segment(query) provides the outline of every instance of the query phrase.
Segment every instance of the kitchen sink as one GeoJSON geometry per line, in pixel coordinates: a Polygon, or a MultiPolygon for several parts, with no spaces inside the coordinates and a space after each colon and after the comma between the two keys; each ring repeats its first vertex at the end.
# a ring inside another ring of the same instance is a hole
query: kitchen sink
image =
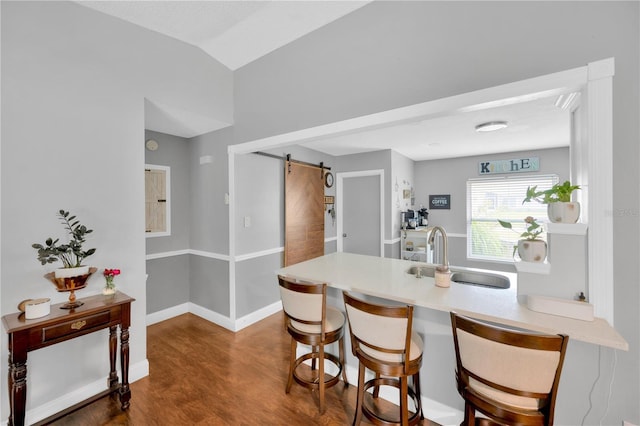
{"type": "MultiPolygon", "coordinates": [[[[453,266],[451,276],[451,281],[461,284],[473,285],[498,289],[508,289],[510,286],[510,279],[507,277],[502,275],[489,272],[471,271],[465,271],[457,270],[453,266]]],[[[408,274],[414,275],[418,278],[425,277],[435,277],[435,265],[431,266],[412,266],[405,272],[408,274]]]]}
{"type": "Polygon", "coordinates": [[[508,277],[502,275],[485,272],[465,271],[457,271],[452,273],[451,277],[451,281],[461,284],[465,284],[500,289],[508,289],[510,286],[510,281],[508,277]]]}
{"type": "Polygon", "coordinates": [[[418,277],[435,277],[435,267],[425,266],[413,266],[407,270],[407,273],[412,275],[416,275],[418,277]]]}

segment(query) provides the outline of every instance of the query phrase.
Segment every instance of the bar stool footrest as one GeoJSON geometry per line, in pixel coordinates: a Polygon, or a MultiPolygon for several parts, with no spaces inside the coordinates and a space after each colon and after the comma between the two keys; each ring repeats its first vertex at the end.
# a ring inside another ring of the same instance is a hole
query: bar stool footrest
{"type": "MultiPolygon", "coordinates": [[[[310,352],[297,358],[294,365],[293,374],[294,380],[299,384],[310,389],[319,389],[319,377],[306,378],[298,373],[298,367],[307,360],[317,360],[317,362],[322,362],[318,352],[310,352]]],[[[335,365],[338,369],[337,373],[334,375],[328,375],[325,368],[325,389],[329,388],[335,385],[340,381],[340,377],[342,372],[343,366],[338,357],[330,353],[325,352],[324,357],[325,360],[330,362],[335,365]]],[[[317,366],[314,371],[318,372],[317,366]]]]}
{"type": "MultiPolygon", "coordinates": [[[[367,398],[365,398],[362,403],[362,412],[373,424],[383,426],[401,425],[401,419],[391,419],[383,417],[375,412],[378,411],[368,407],[366,402],[367,398]]],[[[415,392],[412,386],[408,386],[408,397],[413,401],[416,411],[413,413],[409,412],[410,415],[408,419],[409,426],[418,425],[422,418],[421,413],[421,402],[417,397],[415,392]]],[[[364,395],[367,396],[367,390],[379,386],[391,386],[400,389],[400,383],[399,379],[389,378],[384,377],[382,378],[374,378],[364,383],[364,395]]]]}

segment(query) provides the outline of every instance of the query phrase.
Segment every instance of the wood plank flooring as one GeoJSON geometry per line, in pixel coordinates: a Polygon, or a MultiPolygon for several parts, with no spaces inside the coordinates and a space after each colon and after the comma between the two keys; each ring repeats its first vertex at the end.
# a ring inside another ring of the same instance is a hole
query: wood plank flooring
{"type": "MultiPolygon", "coordinates": [[[[104,398],[57,421],[52,425],[245,425],[249,426],[264,425],[350,425],[353,420],[357,386],[351,384],[347,389],[341,383],[327,390],[326,398],[327,406],[325,414],[319,415],[316,394],[294,383],[288,396],[285,391],[290,345],[290,337],[283,328],[282,313],[277,313],[236,333],[227,330],[192,314],[185,314],[148,327],[147,354],[150,366],[150,375],[131,384],[132,393],[131,408],[123,413],[116,398],[104,398]]],[[[424,426],[438,426],[425,419],[424,426]]],[[[364,418],[362,424],[370,424],[364,418]]]]}

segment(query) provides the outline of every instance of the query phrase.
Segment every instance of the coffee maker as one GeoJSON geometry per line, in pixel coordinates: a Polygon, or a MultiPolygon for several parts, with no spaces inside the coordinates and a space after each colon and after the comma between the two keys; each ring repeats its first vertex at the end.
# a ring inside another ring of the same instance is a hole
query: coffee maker
{"type": "Polygon", "coordinates": [[[427,226],[428,224],[428,217],[429,213],[428,213],[427,209],[421,206],[421,209],[416,212],[417,216],[417,226],[427,226]]]}
{"type": "Polygon", "coordinates": [[[424,207],[419,210],[408,210],[404,212],[401,212],[401,227],[404,229],[414,229],[428,225],[428,211],[424,207]]]}

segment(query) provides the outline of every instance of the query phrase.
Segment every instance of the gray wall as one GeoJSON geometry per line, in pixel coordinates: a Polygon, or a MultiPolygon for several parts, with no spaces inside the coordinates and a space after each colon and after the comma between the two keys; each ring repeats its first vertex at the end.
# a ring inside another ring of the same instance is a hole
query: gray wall
{"type": "MultiPolygon", "coordinates": [[[[171,235],[159,237],[146,237],[146,254],[150,255],[167,252],[189,249],[190,185],[190,170],[189,143],[187,139],[176,136],[145,130],[144,140],[153,139],[158,142],[158,149],[154,151],[145,150],[145,164],[161,165],[170,167],[170,181],[171,235]]],[[[146,264],[147,277],[147,301],[146,312],[151,313],[175,306],[189,301],[189,262],[188,255],[148,260],[146,264]]]]}
{"type": "MultiPolygon", "coordinates": [[[[216,115],[222,121],[230,121],[233,114],[232,73],[199,50],[158,34],[93,11],[73,2],[1,2],[1,82],[2,86],[1,173],[1,256],[0,295],[2,316],[15,311],[18,302],[27,298],[50,297],[55,304],[68,298],[68,293],[58,293],[42,276],[51,269],[37,263],[31,243],[62,232],[55,214],[58,209],[69,209],[94,230],[89,242],[98,252],[88,260],[98,268],[121,268],[122,274],[115,280],[118,288],[136,299],[132,306],[132,326],[130,330],[131,380],[146,372],[146,309],[144,211],[144,97],[179,108],[187,104],[200,115],[216,115]]],[[[93,383],[102,383],[108,372],[108,345],[105,333],[96,333],[30,354],[28,408],[37,408],[93,383]],[[81,368],[58,368],[68,365],[69,353],[83,353],[81,368]]],[[[97,273],[77,297],[99,293],[105,282],[97,273]]],[[[0,418],[8,417],[8,395],[4,385],[0,395],[0,418]]],[[[1,364],[7,366],[7,343],[2,339],[1,364]]],[[[2,367],[2,382],[7,383],[7,369],[2,367]]]]}
{"type": "Polygon", "coordinates": [[[639,424],[640,379],[638,313],[637,308],[640,297],[637,284],[639,249],[638,130],[639,23],[638,2],[371,2],[357,11],[235,71],[236,143],[246,141],[463,93],[583,66],[593,61],[615,56],[613,165],[615,318],[616,328],[630,344],[630,351],[617,353],[617,370],[612,377],[611,367],[612,351],[604,349],[599,364],[596,347],[572,342],[567,371],[562,380],[557,417],[559,424],[578,424],[586,414],[585,424],[595,424],[604,415],[603,424],[620,424],[622,418],[639,424]],[[613,380],[609,407],[606,397],[608,382],[613,380]],[[594,388],[593,408],[589,411],[589,389],[594,388]]]}
{"type": "Polygon", "coordinates": [[[229,265],[225,258],[228,254],[228,206],[225,202],[225,194],[228,190],[228,177],[227,146],[233,137],[233,128],[227,128],[188,139],[147,130],[145,139],[153,138],[160,144],[157,151],[146,151],[146,164],[171,166],[171,212],[172,224],[170,236],[147,238],[147,255],[190,249],[197,252],[190,254],[172,255],[147,261],[148,284],[147,301],[147,313],[154,313],[189,301],[223,315],[229,315],[229,265]],[[200,163],[203,156],[211,156],[211,162],[200,163]]]}
{"type": "MultiPolygon", "coordinates": [[[[416,162],[415,168],[416,204],[428,206],[429,194],[451,194],[451,210],[429,210],[429,224],[443,226],[448,234],[462,234],[466,236],[466,222],[467,216],[466,193],[468,179],[478,178],[478,165],[479,161],[496,160],[504,160],[516,158],[540,157],[540,170],[535,174],[555,174],[559,176],[559,181],[563,182],[569,178],[569,148],[558,148],[544,150],[526,151],[438,160],[416,162]]],[[[468,260],[466,256],[466,237],[451,236],[449,240],[449,261],[452,265],[502,270],[515,273],[514,265],[510,263],[468,260]]],[[[504,176],[496,174],[490,177],[504,176]]]]}
{"type": "Polygon", "coordinates": [[[144,140],[153,139],[157,141],[159,146],[156,151],[145,150],[145,164],[166,166],[170,167],[170,186],[171,192],[170,196],[171,206],[171,235],[164,237],[146,237],[146,248],[147,254],[151,254],[186,249],[190,247],[189,240],[190,234],[189,219],[191,214],[190,210],[190,171],[191,170],[189,140],[181,137],[145,130],[144,140]]]}
{"type": "Polygon", "coordinates": [[[190,157],[190,191],[189,195],[191,205],[190,214],[190,248],[223,255],[228,255],[229,231],[229,207],[225,202],[225,195],[228,191],[228,170],[227,147],[233,139],[233,127],[220,130],[189,139],[190,157]],[[200,164],[201,156],[211,156],[213,161],[206,164],[200,164]]]}
{"type": "MultiPolygon", "coordinates": [[[[284,248],[284,164],[282,160],[255,154],[236,155],[235,173],[237,197],[237,210],[236,255],[253,257],[260,252],[278,250],[284,248]],[[251,227],[244,227],[244,216],[251,217],[251,227]]],[[[281,251],[262,256],[241,261],[236,263],[236,300],[237,317],[241,317],[271,304],[279,301],[278,285],[272,272],[284,265],[281,251]]],[[[317,164],[321,162],[330,167],[335,175],[337,162],[334,157],[313,150],[297,146],[269,150],[270,154],[283,157],[290,153],[292,159],[317,164]]],[[[325,214],[325,238],[336,237],[336,228],[329,214],[325,214]]],[[[331,241],[327,245],[328,252],[335,251],[335,242],[331,241]]],[[[335,195],[335,187],[325,189],[325,195],[335,195]]]]}

